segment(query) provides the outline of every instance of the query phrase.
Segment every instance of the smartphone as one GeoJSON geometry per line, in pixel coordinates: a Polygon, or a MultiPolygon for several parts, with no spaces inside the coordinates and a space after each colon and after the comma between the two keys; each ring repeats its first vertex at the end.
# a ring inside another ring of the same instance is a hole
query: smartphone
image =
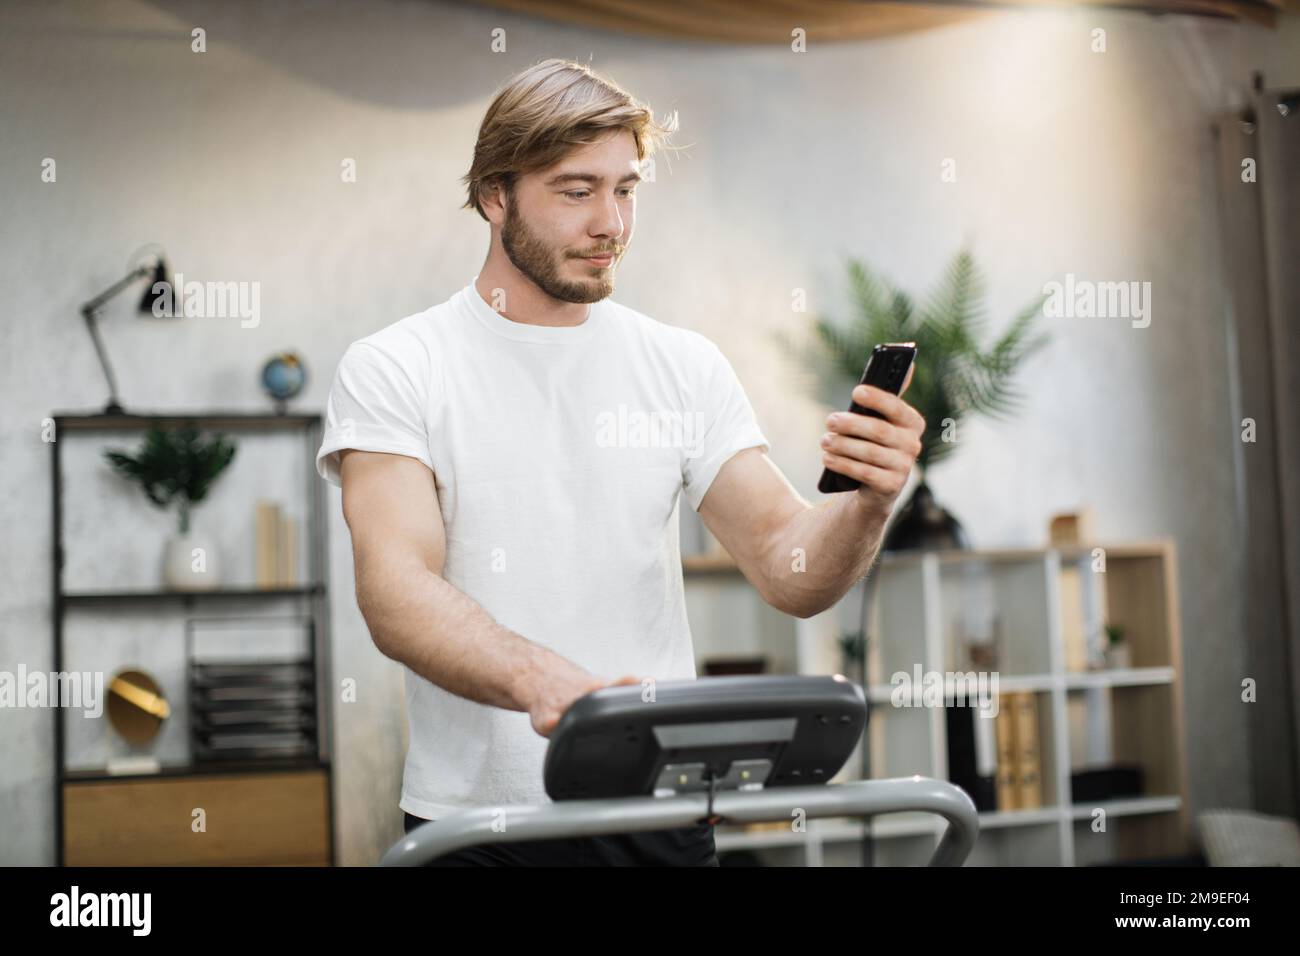
{"type": "MultiPolygon", "coordinates": [[[[915,359],[918,348],[914,342],[877,344],[868,359],[860,383],[882,389],[896,395],[900,392],[915,359]]],[[[857,480],[825,468],[818,485],[818,490],[826,494],[856,490],[861,485],[857,480]]],[[[848,411],[878,418],[884,417],[874,410],[864,408],[855,401],[851,401],[848,411]]]]}

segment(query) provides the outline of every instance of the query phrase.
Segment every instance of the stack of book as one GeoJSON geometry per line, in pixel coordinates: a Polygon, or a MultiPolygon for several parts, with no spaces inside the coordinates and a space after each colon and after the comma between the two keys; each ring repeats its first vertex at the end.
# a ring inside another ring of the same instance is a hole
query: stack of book
{"type": "Polygon", "coordinates": [[[1001,695],[996,725],[998,762],[997,783],[997,810],[1034,809],[1042,806],[1042,765],[1038,726],[1038,702],[1036,693],[1027,691],[1001,695]]]}
{"type": "Polygon", "coordinates": [[[286,514],[278,503],[265,500],[257,500],[255,509],[256,583],[259,588],[279,588],[294,587],[299,584],[298,565],[298,522],[286,514]]]}
{"type": "Polygon", "coordinates": [[[311,755],[316,749],[316,730],[314,680],[310,661],[283,661],[227,662],[191,663],[191,730],[193,754],[195,761],[300,757],[311,755]]]}
{"type": "Polygon", "coordinates": [[[968,793],[979,811],[1030,809],[1042,806],[1041,761],[1038,730],[1038,701],[1033,691],[999,694],[997,717],[986,717],[978,707],[948,707],[946,712],[949,779],[968,793]]]}

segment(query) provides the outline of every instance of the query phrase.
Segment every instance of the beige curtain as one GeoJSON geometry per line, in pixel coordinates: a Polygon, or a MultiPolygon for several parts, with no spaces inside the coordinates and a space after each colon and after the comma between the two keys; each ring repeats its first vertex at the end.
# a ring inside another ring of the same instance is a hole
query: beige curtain
{"type": "Polygon", "coordinates": [[[1256,701],[1248,705],[1254,808],[1262,812],[1300,818],[1300,543],[1300,317],[1300,107],[1300,90],[1288,93],[1258,92],[1246,110],[1220,118],[1214,125],[1218,148],[1222,247],[1230,308],[1228,319],[1230,348],[1235,343],[1239,416],[1255,420],[1255,443],[1238,445],[1238,513],[1244,529],[1243,552],[1235,557],[1243,604],[1242,639],[1247,651],[1248,675],[1256,680],[1256,701]],[[1243,163],[1253,161],[1254,182],[1243,182],[1243,163]]]}
{"type": "Polygon", "coordinates": [[[1283,0],[1080,0],[1071,4],[1052,0],[952,0],[940,3],[887,2],[859,2],[855,0],[469,0],[477,4],[515,11],[569,24],[605,29],[639,36],[737,43],[791,43],[794,27],[805,29],[808,42],[862,39],[926,29],[987,15],[991,12],[1017,6],[1111,6],[1157,12],[1244,19],[1271,26],[1283,0]]]}

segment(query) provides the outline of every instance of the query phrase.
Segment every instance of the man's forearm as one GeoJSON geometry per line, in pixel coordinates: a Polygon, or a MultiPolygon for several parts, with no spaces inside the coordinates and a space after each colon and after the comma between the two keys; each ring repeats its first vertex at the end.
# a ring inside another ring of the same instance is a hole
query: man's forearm
{"type": "Polygon", "coordinates": [[[773,606],[800,617],[809,617],[832,606],[858,581],[867,574],[878,552],[888,513],[869,506],[857,491],[833,495],[829,500],[794,513],[777,534],[768,561],[768,588],[773,606]]]}
{"type": "Polygon", "coordinates": [[[478,603],[418,562],[385,562],[375,567],[357,567],[357,599],[376,646],[387,656],[402,663],[421,676],[452,693],[480,703],[516,711],[528,711],[542,674],[553,675],[556,668],[576,667],[549,650],[500,625],[478,603]]]}

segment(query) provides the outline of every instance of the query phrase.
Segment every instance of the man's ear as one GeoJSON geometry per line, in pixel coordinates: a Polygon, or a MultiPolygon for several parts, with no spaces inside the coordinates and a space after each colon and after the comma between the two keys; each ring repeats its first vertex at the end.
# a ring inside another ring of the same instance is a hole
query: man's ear
{"type": "Polygon", "coordinates": [[[480,202],[484,212],[491,224],[499,226],[504,222],[505,215],[506,187],[503,181],[498,178],[485,183],[480,196],[480,202]]]}

